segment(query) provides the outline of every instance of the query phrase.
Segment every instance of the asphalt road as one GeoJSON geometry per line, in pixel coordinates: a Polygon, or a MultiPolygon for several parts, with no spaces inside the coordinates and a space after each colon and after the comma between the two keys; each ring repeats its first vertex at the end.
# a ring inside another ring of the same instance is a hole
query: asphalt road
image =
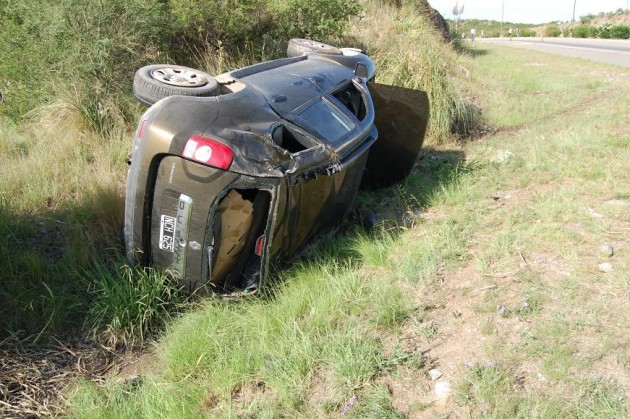
{"type": "Polygon", "coordinates": [[[565,38],[528,38],[514,38],[510,41],[509,38],[477,38],[476,42],[483,43],[485,42],[500,45],[529,49],[562,55],[582,58],[590,60],[630,67],[630,40],[585,39],[565,38]]]}

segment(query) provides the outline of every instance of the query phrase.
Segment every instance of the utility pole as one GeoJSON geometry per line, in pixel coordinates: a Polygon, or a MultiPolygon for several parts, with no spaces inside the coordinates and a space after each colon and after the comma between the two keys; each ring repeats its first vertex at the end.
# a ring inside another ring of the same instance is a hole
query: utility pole
{"type": "Polygon", "coordinates": [[[574,27],[575,25],[575,17],[576,1],[578,0],[574,0],[573,15],[572,21],[573,25],[574,27]]]}
{"type": "Polygon", "coordinates": [[[502,0],[502,10],[501,17],[500,34],[500,38],[504,37],[503,36],[503,31],[504,13],[504,6],[505,0],[502,0]]]}

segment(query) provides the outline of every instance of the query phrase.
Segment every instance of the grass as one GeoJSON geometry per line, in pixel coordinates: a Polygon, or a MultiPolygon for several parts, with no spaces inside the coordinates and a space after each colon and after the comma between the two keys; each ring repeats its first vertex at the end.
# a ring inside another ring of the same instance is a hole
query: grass
{"type": "MultiPolygon", "coordinates": [[[[630,283],[628,249],[630,182],[627,162],[630,140],[627,101],[630,74],[624,69],[530,52],[490,47],[459,58],[446,46],[426,41],[436,34],[406,8],[401,11],[366,1],[363,21],[379,23],[356,25],[352,36],[373,54],[381,67],[379,81],[429,89],[434,110],[428,145],[408,180],[391,189],[361,193],[357,205],[376,212],[382,222],[371,232],[355,232],[351,226],[323,241],[261,297],[239,301],[210,298],[187,305],[167,276],[153,271],[122,268],[122,204],[129,138],[127,124],[141,111],[130,104],[123,113],[115,102],[96,101],[79,86],[55,86],[59,99],[29,113],[21,124],[0,120],[0,341],[5,348],[18,341],[45,347],[51,336],[68,340],[91,336],[110,347],[157,340],[137,378],[109,378],[103,386],[84,381],[69,395],[68,415],[81,417],[244,416],[347,416],[628,417],[628,336],[630,283]],[[482,107],[483,122],[497,132],[465,145],[443,144],[481,115],[470,104],[482,107]],[[454,392],[438,403],[426,370],[438,367],[454,392]],[[612,258],[600,253],[605,242],[615,248],[612,258]],[[609,261],[614,271],[603,274],[597,265],[609,261]]],[[[216,56],[202,50],[195,59],[214,73],[256,59],[251,52],[241,62],[220,51],[216,56]]]]}
{"type": "MultiPolygon", "coordinates": [[[[0,261],[6,269],[0,284],[0,341],[10,336],[27,343],[47,341],[50,336],[79,337],[99,334],[98,328],[115,319],[94,318],[93,302],[105,295],[113,296],[112,305],[119,306],[116,292],[110,289],[113,282],[124,293],[129,279],[126,271],[119,269],[123,262],[122,238],[124,187],[129,140],[133,126],[144,109],[131,98],[127,73],[147,61],[170,61],[162,38],[145,43],[137,41],[155,28],[151,21],[170,10],[155,9],[145,0],[131,3],[114,2],[99,12],[87,9],[78,14],[67,11],[83,7],[80,3],[63,5],[48,1],[41,9],[30,9],[20,2],[18,8],[4,11],[25,45],[46,49],[50,55],[36,54],[40,59],[30,63],[33,70],[50,69],[43,61],[56,61],[50,78],[37,78],[32,96],[15,94],[28,85],[15,80],[7,80],[19,90],[2,89],[5,99],[0,112],[14,118],[0,117],[0,261]],[[62,52],[54,41],[62,32],[74,42],[84,34],[84,24],[100,30],[87,31],[99,42],[80,42],[84,58],[62,52]],[[33,31],[26,31],[16,10],[28,11],[33,31]],[[66,66],[73,67],[73,78],[60,80],[55,75],[68,73],[57,69],[66,66]],[[119,27],[110,27],[106,17],[113,13],[120,13],[119,27]],[[132,17],[148,7],[152,13],[141,13],[147,20],[138,21],[132,17]],[[50,26],[49,19],[59,15],[65,16],[50,26]],[[85,21],[74,21],[74,15],[85,15],[85,21]],[[83,325],[93,325],[92,330],[85,330],[83,325]],[[32,41],[39,37],[47,42],[32,41]]],[[[459,64],[457,56],[448,45],[435,46],[430,55],[413,54],[407,62],[398,62],[393,51],[386,50],[400,29],[410,32],[416,25],[419,31],[412,36],[438,41],[437,37],[416,13],[400,12],[389,7],[389,36],[370,46],[383,69],[400,65],[422,75],[429,69],[440,82],[432,93],[434,121],[442,121],[433,129],[435,141],[442,141],[456,124],[456,107],[463,103],[461,96],[450,99],[456,78],[448,76],[449,68],[459,64]],[[438,60],[429,68],[424,63],[429,59],[438,60]],[[406,16],[407,21],[399,24],[396,16],[406,16]],[[421,62],[424,71],[415,71],[421,62]]],[[[214,74],[278,56],[281,43],[270,40],[268,33],[261,42],[245,42],[237,55],[224,44],[194,48],[194,40],[186,40],[186,48],[193,48],[187,58],[192,64],[214,74]]],[[[382,80],[429,88],[435,84],[429,79],[384,73],[382,80]]],[[[8,68],[19,67],[24,56],[12,52],[2,64],[8,68]]],[[[133,341],[129,331],[117,327],[105,327],[120,334],[111,342],[133,341]]],[[[377,2],[367,2],[364,15],[373,19],[379,11],[377,2]]],[[[398,191],[400,201],[424,199],[404,195],[404,188],[398,191]]],[[[144,272],[135,272],[134,280],[144,282],[144,272]]],[[[127,324],[127,329],[146,330],[146,326],[127,324]]],[[[318,8],[338,7],[322,1],[318,8]]],[[[306,3],[298,2],[291,7],[307,7],[306,3]]],[[[166,28],[160,36],[173,35],[166,28]]],[[[134,292],[140,304],[143,297],[134,292]]]]}
{"type": "Polygon", "coordinates": [[[427,91],[431,107],[431,116],[428,129],[431,140],[436,145],[448,140],[453,132],[464,135],[476,125],[479,116],[474,104],[465,96],[461,79],[463,74],[467,72],[467,61],[462,55],[458,55],[450,45],[443,42],[441,36],[425,17],[419,15],[413,2],[404,3],[402,7],[398,8],[386,2],[372,0],[364,2],[364,12],[355,21],[349,34],[352,40],[360,44],[376,62],[379,69],[376,82],[427,91]],[[406,36],[400,37],[401,32],[406,36]]]}
{"type": "Polygon", "coordinates": [[[628,343],[627,335],[630,288],[628,248],[630,181],[627,165],[630,120],[623,110],[627,101],[630,74],[624,69],[530,52],[492,47],[474,60],[472,75],[478,102],[483,105],[486,124],[497,128],[496,134],[462,146],[428,147],[413,173],[399,188],[361,194],[358,203],[379,213],[382,222],[372,235],[351,232],[324,240],[313,254],[286,274],[270,295],[234,303],[213,298],[171,323],[153,351],[159,366],[146,370],[137,381],[112,381],[104,387],[84,382],[71,397],[72,416],[90,417],[165,416],[317,416],[332,415],[402,417],[406,416],[461,415],[476,417],[628,417],[628,343]],[[451,395],[437,403],[426,370],[436,366],[453,388],[451,395]],[[610,242],[616,251],[611,258],[600,253],[600,246],[610,242]],[[602,273],[597,269],[600,262],[611,262],[614,272],[602,273]]]}

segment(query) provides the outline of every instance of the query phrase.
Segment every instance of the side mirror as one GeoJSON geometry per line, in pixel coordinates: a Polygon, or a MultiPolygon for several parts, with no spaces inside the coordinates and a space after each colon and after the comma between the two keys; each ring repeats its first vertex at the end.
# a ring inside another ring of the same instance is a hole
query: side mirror
{"type": "Polygon", "coordinates": [[[357,63],[354,73],[357,77],[365,79],[369,78],[368,77],[368,69],[366,65],[362,63],[357,63]]]}

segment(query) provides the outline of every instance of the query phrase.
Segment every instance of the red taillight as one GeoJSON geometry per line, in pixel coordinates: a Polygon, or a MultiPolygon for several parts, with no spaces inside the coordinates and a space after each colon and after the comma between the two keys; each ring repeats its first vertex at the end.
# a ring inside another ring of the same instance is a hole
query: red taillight
{"type": "Polygon", "coordinates": [[[263,255],[262,254],[265,239],[265,235],[261,235],[257,240],[256,242],[255,249],[255,254],[259,256],[263,255]]]}
{"type": "Polygon", "coordinates": [[[222,169],[227,169],[231,165],[233,158],[233,152],[231,148],[224,144],[215,140],[206,137],[198,136],[191,136],[188,140],[182,153],[183,157],[208,165],[222,169]]]}
{"type": "Polygon", "coordinates": [[[143,120],[140,126],[140,128],[138,132],[138,139],[141,140],[142,140],[144,135],[148,120],[143,120]]]}

